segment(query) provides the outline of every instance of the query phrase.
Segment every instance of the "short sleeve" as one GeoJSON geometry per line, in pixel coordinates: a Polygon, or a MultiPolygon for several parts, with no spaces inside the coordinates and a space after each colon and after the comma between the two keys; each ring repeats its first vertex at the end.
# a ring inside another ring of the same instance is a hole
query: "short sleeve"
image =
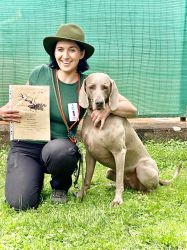
{"type": "Polygon", "coordinates": [[[35,85],[38,81],[39,77],[42,72],[47,71],[45,70],[49,67],[46,65],[42,64],[42,65],[35,67],[31,73],[28,80],[30,86],[31,85],[35,85]]]}

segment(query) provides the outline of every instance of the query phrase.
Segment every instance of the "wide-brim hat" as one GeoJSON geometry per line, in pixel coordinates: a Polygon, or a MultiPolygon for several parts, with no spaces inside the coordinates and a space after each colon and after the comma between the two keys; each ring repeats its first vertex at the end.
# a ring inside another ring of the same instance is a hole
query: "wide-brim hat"
{"type": "Polygon", "coordinates": [[[56,43],[59,41],[63,40],[63,39],[72,41],[76,42],[84,47],[85,51],[85,57],[87,60],[90,56],[91,57],[95,50],[93,46],[85,42],[85,36],[83,30],[77,25],[70,23],[69,24],[65,24],[61,26],[60,27],[56,34],[56,36],[49,36],[44,38],[43,41],[43,45],[47,53],[51,56],[53,56],[56,43]]]}

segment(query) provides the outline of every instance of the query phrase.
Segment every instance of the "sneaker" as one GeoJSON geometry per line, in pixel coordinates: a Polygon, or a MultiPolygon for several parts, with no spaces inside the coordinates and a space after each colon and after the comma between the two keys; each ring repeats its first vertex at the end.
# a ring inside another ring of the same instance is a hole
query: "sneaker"
{"type": "Polygon", "coordinates": [[[51,200],[52,202],[59,203],[66,203],[67,201],[67,191],[63,190],[59,190],[53,189],[52,191],[51,200]]]}

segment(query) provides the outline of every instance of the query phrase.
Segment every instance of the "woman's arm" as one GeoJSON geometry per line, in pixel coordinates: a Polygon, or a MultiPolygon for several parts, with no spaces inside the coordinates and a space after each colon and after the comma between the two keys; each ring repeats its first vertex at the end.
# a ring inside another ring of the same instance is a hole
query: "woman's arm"
{"type": "Polygon", "coordinates": [[[137,114],[137,110],[135,106],[127,99],[121,95],[119,93],[118,98],[118,107],[115,111],[111,111],[111,110],[108,104],[107,103],[104,110],[94,110],[91,115],[91,117],[95,127],[100,127],[100,129],[102,129],[106,120],[110,113],[121,117],[127,117],[127,118],[131,117],[135,117],[137,114]]]}
{"type": "Polygon", "coordinates": [[[110,109],[110,113],[111,113],[118,116],[130,118],[128,117],[135,117],[137,114],[137,110],[135,106],[127,99],[121,95],[119,94],[118,108],[114,111],[111,111],[110,109]]]}

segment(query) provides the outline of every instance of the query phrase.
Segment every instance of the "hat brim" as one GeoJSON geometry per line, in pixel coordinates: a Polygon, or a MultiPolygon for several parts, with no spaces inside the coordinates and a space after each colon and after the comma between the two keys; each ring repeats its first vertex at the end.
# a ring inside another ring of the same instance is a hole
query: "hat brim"
{"type": "Polygon", "coordinates": [[[87,59],[93,55],[94,51],[95,50],[93,46],[87,43],[81,42],[83,41],[74,40],[69,38],[63,37],[59,37],[53,36],[55,37],[50,36],[52,37],[47,37],[43,39],[43,44],[44,48],[46,51],[50,56],[54,56],[54,52],[55,46],[57,42],[63,40],[67,40],[71,41],[76,42],[79,44],[80,44],[84,47],[85,51],[85,58],[87,59]]]}

